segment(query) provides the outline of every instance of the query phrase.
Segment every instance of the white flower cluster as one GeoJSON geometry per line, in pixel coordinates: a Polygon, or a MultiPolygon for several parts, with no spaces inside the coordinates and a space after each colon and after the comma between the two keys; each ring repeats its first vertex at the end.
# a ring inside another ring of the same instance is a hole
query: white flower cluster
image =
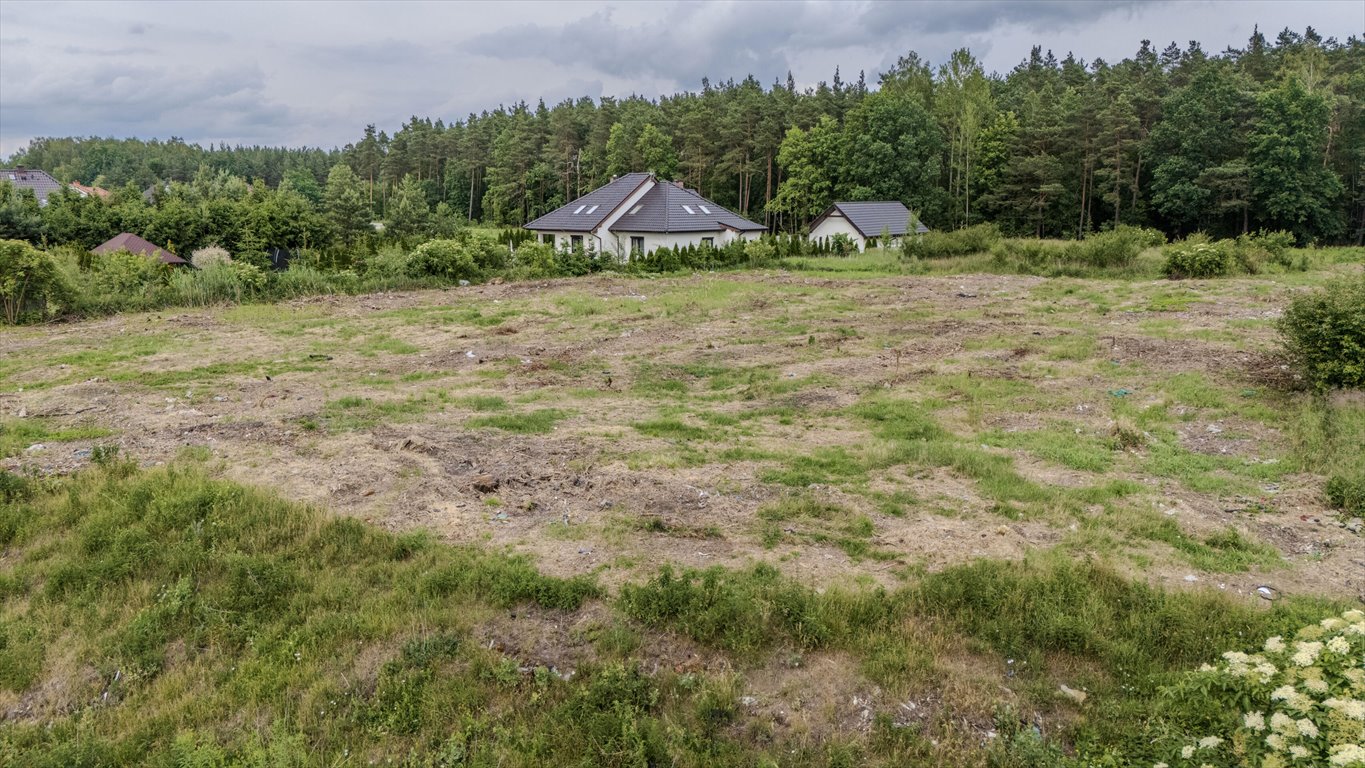
{"type": "MultiPolygon", "coordinates": [[[[1331,766],[1335,768],[1365,768],[1365,611],[1351,610],[1301,629],[1292,639],[1277,636],[1267,639],[1261,653],[1250,654],[1236,651],[1225,652],[1218,666],[1202,665],[1199,672],[1216,676],[1262,707],[1244,713],[1233,733],[1205,736],[1183,746],[1169,768],[1253,766],[1257,768],[1293,768],[1297,766],[1331,766]]],[[[1155,768],[1168,768],[1163,762],[1155,768]]]]}

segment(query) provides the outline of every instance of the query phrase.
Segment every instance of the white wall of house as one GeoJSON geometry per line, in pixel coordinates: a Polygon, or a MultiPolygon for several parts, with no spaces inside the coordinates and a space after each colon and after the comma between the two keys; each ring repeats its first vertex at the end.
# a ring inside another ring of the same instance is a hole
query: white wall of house
{"type": "Polygon", "coordinates": [[[535,231],[535,241],[544,243],[546,237],[554,237],[553,245],[557,250],[570,247],[573,236],[583,237],[583,245],[585,249],[590,248],[594,250],[598,248],[596,236],[591,233],[559,231],[535,231]]]}
{"type": "Polygon", "coordinates": [[[630,252],[631,237],[642,237],[644,241],[644,252],[648,254],[660,248],[669,248],[693,245],[700,246],[705,238],[712,238],[714,247],[721,247],[737,239],[744,240],[749,239],[749,234],[726,229],[714,231],[679,233],[632,233],[627,231],[611,232],[604,240],[609,243],[608,250],[626,257],[630,252]]]}
{"type": "Polygon", "coordinates": [[[814,241],[831,239],[837,234],[843,234],[853,241],[860,252],[866,249],[866,240],[851,224],[847,219],[835,211],[819,223],[810,233],[809,239],[814,241]]]}

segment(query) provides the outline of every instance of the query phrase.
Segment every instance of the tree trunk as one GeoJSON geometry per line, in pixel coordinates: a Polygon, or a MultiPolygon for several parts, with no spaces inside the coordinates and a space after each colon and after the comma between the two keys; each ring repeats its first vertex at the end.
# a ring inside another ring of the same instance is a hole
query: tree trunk
{"type": "Polygon", "coordinates": [[[1088,175],[1087,168],[1087,163],[1083,162],[1082,167],[1082,174],[1080,188],[1081,195],[1078,216],[1078,227],[1076,236],[1077,240],[1082,239],[1082,234],[1084,230],[1087,188],[1088,175]]]}
{"type": "Polygon", "coordinates": [[[1140,184],[1140,177],[1142,161],[1142,156],[1139,152],[1136,162],[1133,177],[1132,193],[1130,205],[1130,209],[1135,210],[1137,206],[1140,184]]]}
{"type": "Polygon", "coordinates": [[[767,153],[767,163],[766,182],[764,212],[764,226],[771,228],[771,215],[768,210],[768,206],[771,200],[773,181],[772,175],[773,171],[773,159],[771,151],[767,153]]]}
{"type": "Polygon", "coordinates": [[[1119,147],[1116,151],[1115,161],[1116,159],[1114,187],[1115,206],[1114,221],[1116,227],[1120,222],[1122,174],[1121,169],[1121,141],[1119,147]]]}

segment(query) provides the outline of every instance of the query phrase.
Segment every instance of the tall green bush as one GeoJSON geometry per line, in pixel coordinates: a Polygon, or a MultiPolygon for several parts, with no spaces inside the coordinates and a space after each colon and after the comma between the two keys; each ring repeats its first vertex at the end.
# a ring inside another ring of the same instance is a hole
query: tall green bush
{"type": "Polygon", "coordinates": [[[62,300],[68,293],[69,289],[51,257],[21,240],[0,240],[0,302],[3,306],[5,323],[16,324],[26,317],[35,316],[41,318],[50,312],[53,302],[62,300]]]}
{"type": "Polygon", "coordinates": [[[540,278],[556,277],[564,274],[556,257],[555,249],[548,244],[533,242],[524,242],[516,248],[514,259],[514,270],[520,276],[533,279],[540,278]]]}
{"type": "Polygon", "coordinates": [[[1321,289],[1295,298],[1277,324],[1285,349],[1306,381],[1315,388],[1348,387],[1356,388],[1365,386],[1365,275],[1331,282],[1321,289]]]}
{"type": "Polygon", "coordinates": [[[453,280],[473,280],[478,278],[480,270],[473,251],[457,239],[432,240],[417,247],[410,256],[407,269],[409,275],[415,277],[429,276],[446,278],[453,280]]]}
{"type": "Polygon", "coordinates": [[[1228,241],[1212,241],[1202,233],[1196,233],[1183,241],[1169,246],[1165,250],[1166,260],[1164,270],[1167,276],[1172,279],[1221,277],[1231,274],[1235,260],[1232,244],[1228,241]]]}
{"type": "Polygon", "coordinates": [[[933,231],[917,236],[908,236],[902,240],[903,255],[910,258],[947,258],[988,252],[1001,238],[1000,229],[994,224],[981,224],[954,231],[933,231]]]}

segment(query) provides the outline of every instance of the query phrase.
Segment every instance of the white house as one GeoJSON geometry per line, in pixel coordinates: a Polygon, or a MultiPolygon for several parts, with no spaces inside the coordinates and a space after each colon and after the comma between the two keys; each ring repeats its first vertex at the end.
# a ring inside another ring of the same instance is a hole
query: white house
{"type": "MultiPolygon", "coordinates": [[[[868,241],[888,234],[894,243],[908,232],[912,215],[905,205],[897,201],[874,201],[870,202],[835,202],[811,224],[809,239],[814,240],[829,240],[839,233],[847,236],[856,246],[860,252],[866,249],[868,241]]],[[[915,223],[915,234],[923,234],[929,230],[916,218],[915,223]]]]}
{"type": "Polygon", "coordinates": [[[613,253],[623,260],[633,253],[647,254],[661,247],[711,244],[718,247],[735,240],[745,240],[765,232],[765,227],[743,218],[702,197],[695,191],[684,187],[682,183],[660,180],[650,173],[632,173],[615,178],[609,183],[525,225],[526,229],[536,232],[540,241],[562,248],[579,246],[601,253],[613,253]]]}

